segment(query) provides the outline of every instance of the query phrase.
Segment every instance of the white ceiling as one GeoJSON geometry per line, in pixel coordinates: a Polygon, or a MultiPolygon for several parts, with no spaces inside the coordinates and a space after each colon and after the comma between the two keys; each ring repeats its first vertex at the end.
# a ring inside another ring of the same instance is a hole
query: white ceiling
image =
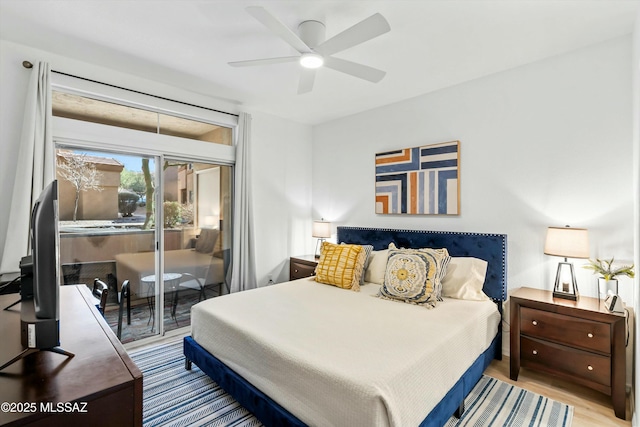
{"type": "Polygon", "coordinates": [[[316,124],[405,99],[633,32],[639,1],[504,0],[500,1],[468,0],[345,1],[295,0],[286,1],[120,0],[0,0],[0,38],[31,46],[216,97],[234,101],[252,108],[304,123],[316,124]],[[291,47],[271,33],[243,9],[251,5],[262,5],[295,31],[301,21],[312,19],[324,21],[328,38],[377,12],[385,16],[391,27],[391,32],[334,56],[386,70],[387,76],[375,85],[329,69],[319,70],[312,93],[297,96],[298,64],[292,63],[246,68],[231,68],[226,62],[295,54],[291,47]]]}

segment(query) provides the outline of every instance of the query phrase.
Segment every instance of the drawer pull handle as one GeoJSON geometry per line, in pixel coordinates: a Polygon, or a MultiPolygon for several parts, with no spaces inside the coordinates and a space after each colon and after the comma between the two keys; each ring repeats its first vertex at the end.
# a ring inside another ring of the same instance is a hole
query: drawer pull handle
{"type": "Polygon", "coordinates": [[[588,365],[587,369],[590,371],[593,371],[594,368],[592,367],[594,366],[588,365]]]}
{"type": "Polygon", "coordinates": [[[535,355],[539,354],[538,353],[537,350],[533,350],[532,354],[533,353],[535,355]]]}
{"type": "Polygon", "coordinates": [[[594,335],[592,333],[588,333],[588,337],[591,338],[593,338],[594,335]]]}
{"type": "Polygon", "coordinates": [[[535,320],[533,320],[532,323],[535,327],[536,326],[538,325],[538,322],[535,320]]]}

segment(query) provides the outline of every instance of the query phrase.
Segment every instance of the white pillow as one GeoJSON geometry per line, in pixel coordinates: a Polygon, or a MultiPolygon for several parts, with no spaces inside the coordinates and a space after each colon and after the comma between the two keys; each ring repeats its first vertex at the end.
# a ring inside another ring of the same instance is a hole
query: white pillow
{"type": "Polygon", "coordinates": [[[384,281],[385,274],[388,257],[388,249],[377,251],[372,251],[369,258],[370,260],[368,267],[365,271],[364,280],[365,282],[374,283],[382,285],[384,281]]]}
{"type": "Polygon", "coordinates": [[[442,296],[459,299],[468,300],[484,301],[490,299],[482,290],[485,279],[488,263],[481,259],[469,257],[452,257],[448,265],[445,276],[442,281],[442,296]]]}

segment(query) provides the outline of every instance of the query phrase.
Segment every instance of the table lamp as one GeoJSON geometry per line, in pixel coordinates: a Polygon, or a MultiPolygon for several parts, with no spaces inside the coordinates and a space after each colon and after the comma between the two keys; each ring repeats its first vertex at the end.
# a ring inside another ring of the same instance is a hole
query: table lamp
{"type": "Polygon", "coordinates": [[[316,259],[320,257],[320,253],[319,249],[322,243],[327,238],[331,237],[331,223],[321,219],[313,222],[312,237],[318,238],[316,249],[314,254],[316,259]]]}
{"type": "Polygon", "coordinates": [[[574,271],[573,264],[567,261],[567,258],[589,258],[588,230],[581,228],[572,228],[567,226],[565,227],[549,227],[547,231],[544,253],[548,255],[564,257],[564,262],[559,262],[553,292],[553,297],[574,300],[578,300],[579,294],[574,271]]]}

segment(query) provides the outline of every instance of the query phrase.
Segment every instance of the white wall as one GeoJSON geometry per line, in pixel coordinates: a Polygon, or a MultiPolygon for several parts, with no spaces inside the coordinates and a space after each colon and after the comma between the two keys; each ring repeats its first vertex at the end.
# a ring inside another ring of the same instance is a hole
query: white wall
{"type": "MultiPolygon", "coordinates": [[[[558,258],[543,255],[544,238],[547,226],[587,227],[590,231],[591,255],[631,261],[633,257],[633,205],[631,111],[631,38],[627,36],[570,53],[489,76],[408,100],[317,126],[314,130],[313,157],[313,217],[323,217],[337,224],[425,229],[506,233],[508,237],[508,288],[526,286],[551,289],[558,258]],[[374,154],[383,151],[429,144],[452,140],[461,140],[461,216],[425,216],[375,215],[374,210],[374,154]]],[[[578,281],[582,295],[595,295],[596,279],[587,271],[577,267],[578,281]]],[[[620,293],[626,302],[633,301],[632,282],[622,279],[620,293]]]]}
{"type": "Polygon", "coordinates": [[[258,253],[256,261],[257,277],[259,286],[266,285],[270,277],[275,282],[289,281],[289,256],[312,253],[311,238],[311,169],[312,131],[310,126],[294,123],[268,114],[251,111],[253,119],[252,138],[252,178],[255,214],[256,246],[258,253]]]}
{"type": "MultiPolygon", "coordinates": [[[[265,114],[253,113],[253,131],[255,152],[253,163],[257,207],[255,217],[259,239],[257,247],[258,273],[258,283],[265,284],[270,273],[274,281],[288,279],[287,260],[291,254],[310,252],[311,239],[299,238],[311,234],[311,197],[310,190],[311,174],[311,128],[265,114]]],[[[152,81],[145,78],[119,72],[117,63],[110,69],[93,65],[90,58],[81,61],[6,41],[0,41],[0,170],[2,178],[0,182],[0,204],[0,259],[4,248],[9,210],[19,146],[25,95],[30,71],[23,68],[21,64],[23,60],[35,61],[40,60],[48,61],[55,70],[151,94],[232,113],[240,112],[243,107],[231,101],[217,99],[181,89],[179,80],[172,86],[152,81]]]]}

